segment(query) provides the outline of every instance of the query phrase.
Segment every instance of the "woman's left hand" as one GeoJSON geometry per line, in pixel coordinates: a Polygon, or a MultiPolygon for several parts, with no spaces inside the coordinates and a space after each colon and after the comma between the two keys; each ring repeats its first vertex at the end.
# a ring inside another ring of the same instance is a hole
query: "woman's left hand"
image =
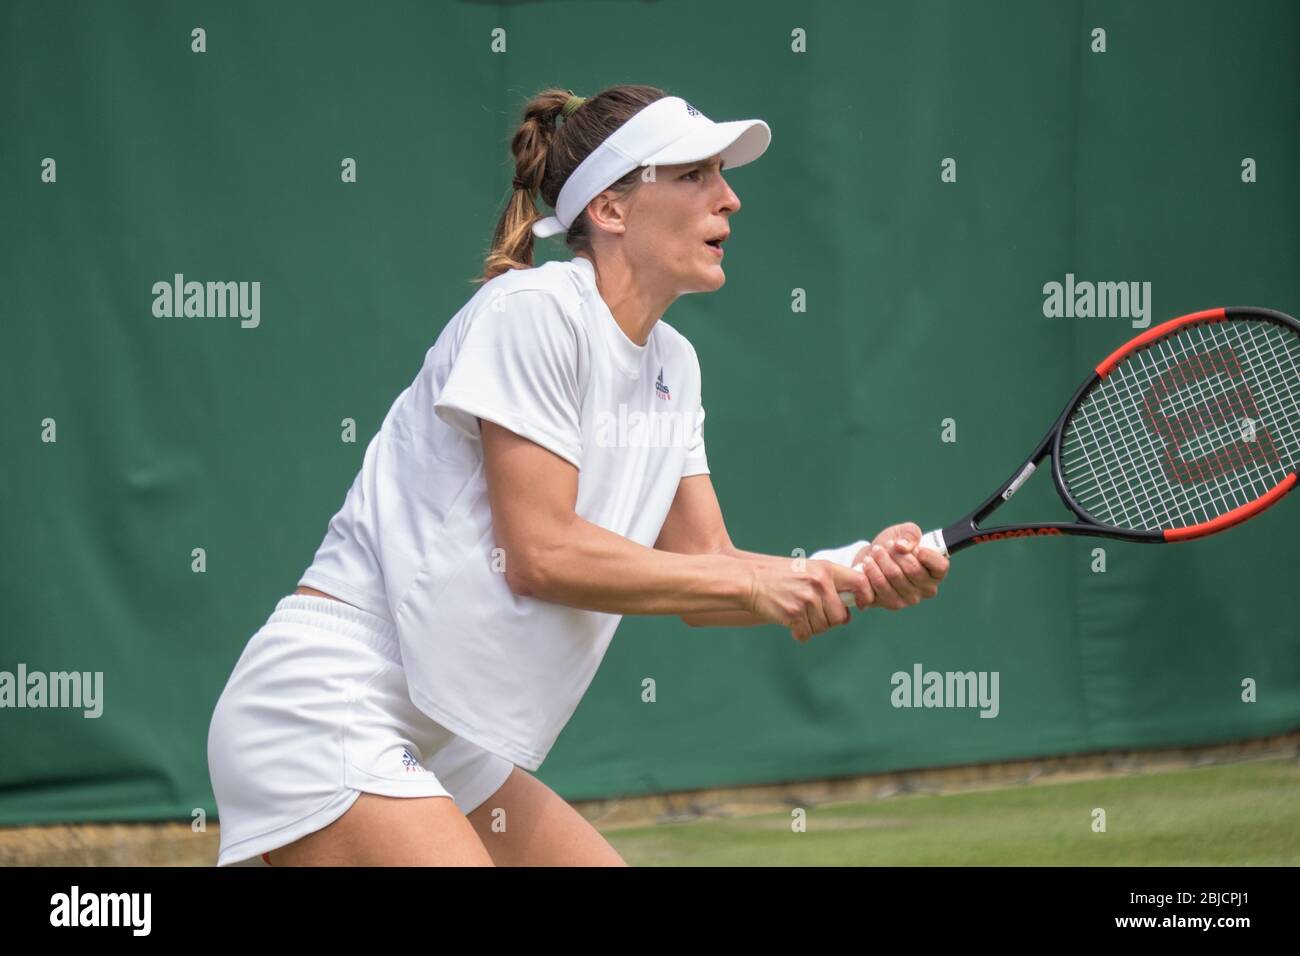
{"type": "Polygon", "coordinates": [[[853,563],[855,567],[860,563],[875,592],[875,605],[893,610],[920,603],[922,599],[936,597],[939,584],[946,576],[949,568],[948,558],[931,549],[918,547],[922,534],[919,525],[909,522],[890,526],[881,531],[869,545],[860,550],[853,563]]]}

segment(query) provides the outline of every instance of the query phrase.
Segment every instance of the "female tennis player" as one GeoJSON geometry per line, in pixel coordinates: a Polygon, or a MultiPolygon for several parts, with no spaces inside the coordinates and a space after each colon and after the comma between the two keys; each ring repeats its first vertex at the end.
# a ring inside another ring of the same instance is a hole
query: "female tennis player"
{"type": "Polygon", "coordinates": [[[622,865],[620,855],[569,805],[533,775],[581,700],[623,614],[677,615],[692,625],[783,625],[801,642],[849,620],[839,592],[852,592],[858,608],[900,608],[934,595],[949,563],[934,551],[917,550],[921,529],[910,523],[804,561],[743,551],[732,546],[710,481],[703,440],[700,372],[693,346],[660,317],[679,295],[721,288],[723,245],[741,203],[722,175],[761,156],[771,139],[761,119],[715,124],[687,102],[651,86],[611,87],[589,100],[552,88],[529,101],[513,141],[514,192],[496,230],[479,289],[439,335],[412,384],[399,395],[365,453],[362,467],[295,593],[284,597],[245,648],[216,706],[208,737],[209,766],[222,827],[218,865],[622,865]],[[574,258],[533,267],[533,238],[562,234],[574,258]],[[534,205],[537,192],[555,211],[543,219],[534,205]]]}

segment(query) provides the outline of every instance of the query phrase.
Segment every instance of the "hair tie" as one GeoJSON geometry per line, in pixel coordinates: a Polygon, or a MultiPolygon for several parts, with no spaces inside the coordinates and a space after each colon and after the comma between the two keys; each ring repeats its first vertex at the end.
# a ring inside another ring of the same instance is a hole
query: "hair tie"
{"type": "Polygon", "coordinates": [[[531,186],[527,182],[523,181],[520,177],[516,176],[512,181],[513,187],[517,190],[531,190],[531,186]]]}
{"type": "Polygon", "coordinates": [[[564,119],[569,118],[587,99],[576,95],[570,89],[570,96],[562,108],[561,114],[564,119]]]}

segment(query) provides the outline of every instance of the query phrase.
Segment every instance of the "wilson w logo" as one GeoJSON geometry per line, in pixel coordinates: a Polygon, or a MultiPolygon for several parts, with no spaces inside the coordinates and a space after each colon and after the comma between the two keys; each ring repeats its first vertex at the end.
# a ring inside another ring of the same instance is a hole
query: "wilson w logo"
{"type": "Polygon", "coordinates": [[[1165,442],[1160,461],[1169,482],[1182,485],[1205,482],[1250,465],[1278,463],[1279,458],[1272,436],[1263,423],[1252,392],[1233,348],[1225,346],[1186,358],[1168,369],[1153,382],[1143,397],[1142,411],[1150,428],[1165,442]],[[1177,394],[1191,395],[1196,404],[1189,405],[1177,399],[1177,394]],[[1166,415],[1161,406],[1172,399],[1174,415],[1166,415]],[[1223,384],[1216,388],[1210,380],[1217,375],[1223,384]],[[1224,432],[1234,440],[1223,440],[1224,432]],[[1185,448],[1193,457],[1185,457],[1185,448]]]}

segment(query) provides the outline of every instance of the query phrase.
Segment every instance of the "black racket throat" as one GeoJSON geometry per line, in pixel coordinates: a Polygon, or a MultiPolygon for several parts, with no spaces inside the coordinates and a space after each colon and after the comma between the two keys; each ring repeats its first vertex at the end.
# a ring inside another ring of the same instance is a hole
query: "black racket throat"
{"type": "Polygon", "coordinates": [[[1116,538],[1143,543],[1161,543],[1165,540],[1159,532],[1145,532],[1122,529],[1099,524],[1091,519],[1069,492],[1061,475],[1059,454],[1062,430],[1080,402],[1100,377],[1095,371],[1078,389],[1036,448],[1019,468],[977,508],[964,518],[942,529],[943,540],[949,554],[981,543],[1024,537],[1077,535],[1116,538]],[[985,520],[1005,503],[1032,477],[1040,470],[1043,462],[1050,458],[1052,478],[1061,499],[1079,520],[1072,522],[1058,522],[1002,525],[990,528],[979,527],[985,520]]]}

